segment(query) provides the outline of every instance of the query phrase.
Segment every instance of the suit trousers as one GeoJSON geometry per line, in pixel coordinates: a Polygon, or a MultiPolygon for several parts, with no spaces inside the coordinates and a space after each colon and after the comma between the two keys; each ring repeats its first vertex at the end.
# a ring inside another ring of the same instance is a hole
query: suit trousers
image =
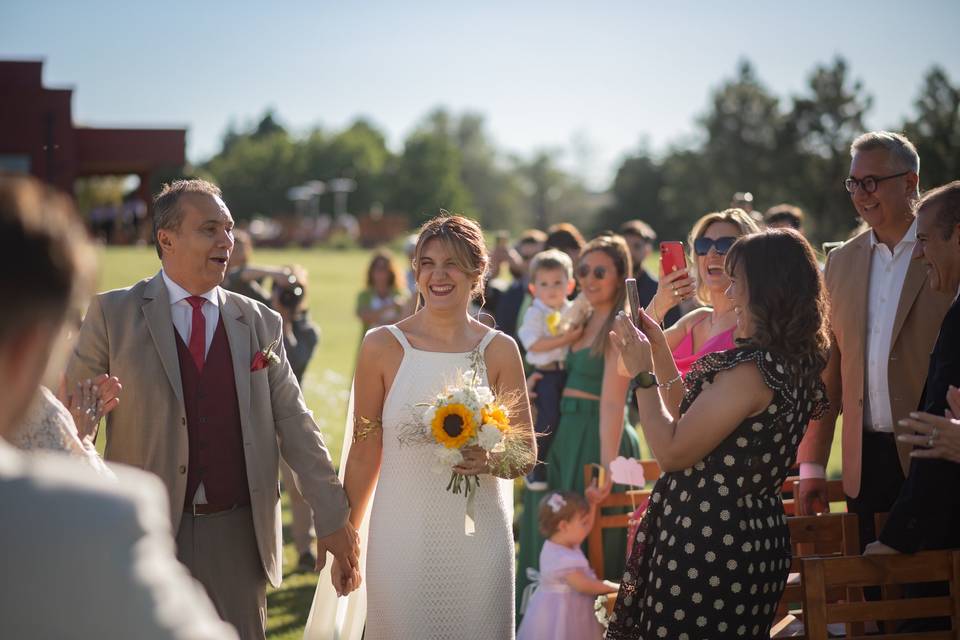
{"type": "Polygon", "coordinates": [[[291,532],[297,553],[301,555],[309,551],[314,551],[313,546],[316,539],[312,512],[310,507],[299,492],[294,480],[294,475],[288,464],[281,459],[280,464],[283,486],[289,497],[292,516],[291,532]]]}
{"type": "Polygon", "coordinates": [[[899,495],[904,479],[894,435],[890,433],[866,431],[862,434],[860,494],[856,497],[847,496],[847,505],[848,511],[856,514],[858,518],[861,554],[866,545],[878,539],[874,518],[875,514],[889,512],[899,495]]]}
{"type": "Polygon", "coordinates": [[[267,578],[260,559],[250,507],[244,506],[220,513],[196,516],[184,513],[176,538],[178,558],[204,587],[222,619],[234,626],[242,640],[261,640],[265,638],[266,616],[266,590],[267,578]]]}

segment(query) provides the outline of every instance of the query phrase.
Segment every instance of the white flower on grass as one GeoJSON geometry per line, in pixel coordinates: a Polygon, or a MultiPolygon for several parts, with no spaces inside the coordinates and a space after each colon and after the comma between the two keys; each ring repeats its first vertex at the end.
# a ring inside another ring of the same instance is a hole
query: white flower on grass
{"type": "Polygon", "coordinates": [[[435,462],[432,468],[433,472],[438,474],[451,471],[451,468],[463,462],[463,456],[459,449],[451,449],[441,445],[437,445],[434,450],[435,462]]]}
{"type": "Polygon", "coordinates": [[[480,447],[487,451],[491,451],[503,440],[503,433],[494,425],[488,423],[483,425],[482,425],[479,431],[478,442],[480,447]]]}

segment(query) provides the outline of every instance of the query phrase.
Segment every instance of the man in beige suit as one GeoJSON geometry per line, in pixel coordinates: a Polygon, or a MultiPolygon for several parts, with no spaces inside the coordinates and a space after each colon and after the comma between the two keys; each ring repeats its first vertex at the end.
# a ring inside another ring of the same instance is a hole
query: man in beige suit
{"type": "Polygon", "coordinates": [[[7,638],[131,638],[155,640],[236,639],[235,631],[219,620],[208,598],[175,557],[165,493],[157,479],[137,470],[115,468],[117,481],[111,482],[62,454],[23,453],[12,448],[3,440],[14,431],[36,392],[53,345],[57,342],[67,311],[83,294],[82,277],[88,270],[90,249],[83,230],[66,197],[54,194],[33,179],[0,177],[0,296],[6,307],[0,318],[0,500],[2,507],[0,593],[0,636],[7,638]]]}
{"type": "Polygon", "coordinates": [[[68,384],[106,372],[121,379],[124,397],[107,420],[105,459],[128,464],[156,473],[167,488],[180,559],[204,586],[222,617],[236,627],[243,638],[263,638],[266,619],[265,583],[280,584],[282,565],[278,469],[280,454],[295,472],[301,492],[314,511],[319,566],[323,565],[328,549],[339,562],[343,587],[357,572],[358,537],[348,522],[349,506],[319,432],[284,354],[280,316],[262,304],[220,288],[233,244],[233,221],[217,187],[199,179],[168,184],[155,200],[155,227],[162,272],[127,289],[102,293],[90,304],[68,372],[68,384]]]}
{"type": "Polygon", "coordinates": [[[909,447],[894,440],[900,430],[899,421],[916,408],[923,388],[929,356],[951,298],[928,288],[926,267],[912,256],[916,242],[916,221],[913,207],[918,197],[919,158],[914,147],[903,135],[886,132],[862,134],[851,146],[852,163],[846,185],[855,208],[870,228],[829,253],[824,276],[830,297],[833,344],[824,376],[830,407],[821,420],[811,422],[799,449],[800,474],[799,499],[801,514],[827,510],[824,470],[829,457],[838,413],[842,412],[842,475],[848,510],[858,515],[861,547],[876,539],[873,514],[889,511],[897,497],[910,462],[909,447]]]}

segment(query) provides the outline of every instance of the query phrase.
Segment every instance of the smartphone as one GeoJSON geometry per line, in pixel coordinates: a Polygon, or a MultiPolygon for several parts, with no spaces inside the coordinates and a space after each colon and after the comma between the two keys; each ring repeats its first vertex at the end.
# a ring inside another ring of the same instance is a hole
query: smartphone
{"type": "Polygon", "coordinates": [[[606,470],[604,466],[596,463],[592,463],[592,479],[597,480],[597,486],[601,487],[605,486],[606,482],[606,470]]]}
{"type": "Polygon", "coordinates": [[[640,327],[640,307],[641,307],[636,279],[632,278],[626,278],[625,284],[630,307],[631,318],[635,326],[640,327]]]}
{"type": "Polygon", "coordinates": [[[666,241],[660,243],[660,257],[662,269],[665,275],[669,274],[675,271],[687,268],[686,256],[682,242],[678,241],[666,241]]]}

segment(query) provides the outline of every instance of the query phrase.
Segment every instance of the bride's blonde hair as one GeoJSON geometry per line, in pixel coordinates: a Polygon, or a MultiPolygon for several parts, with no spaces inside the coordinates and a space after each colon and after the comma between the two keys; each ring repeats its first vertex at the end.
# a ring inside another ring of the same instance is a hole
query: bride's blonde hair
{"type": "MultiPolygon", "coordinates": [[[[450,215],[441,209],[441,214],[425,223],[420,229],[412,263],[415,278],[419,280],[421,259],[426,244],[433,239],[438,239],[442,245],[453,257],[454,263],[458,269],[472,279],[471,296],[480,298],[481,307],[483,303],[484,276],[489,266],[489,259],[481,227],[476,221],[459,215],[450,215]]],[[[417,295],[417,308],[421,308],[423,299],[422,294],[417,295]]]]}

